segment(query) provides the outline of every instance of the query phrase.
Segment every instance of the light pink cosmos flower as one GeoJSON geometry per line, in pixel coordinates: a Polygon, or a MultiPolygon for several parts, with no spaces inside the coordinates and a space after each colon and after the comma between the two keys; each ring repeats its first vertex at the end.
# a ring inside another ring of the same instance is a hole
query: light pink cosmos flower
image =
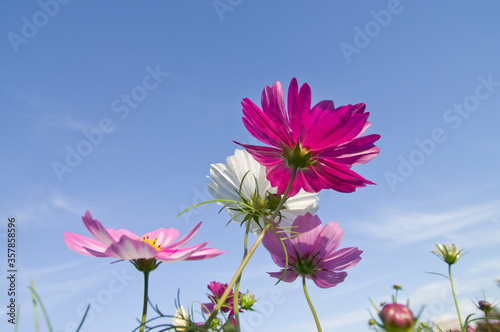
{"type": "Polygon", "coordinates": [[[129,231],[124,229],[115,230],[110,228],[105,229],[98,220],[93,219],[89,211],[82,218],[84,224],[94,239],[79,234],[63,232],[65,237],[64,241],[69,248],[81,254],[97,257],[112,257],[123,260],[154,259],[161,262],[174,262],[182,260],[199,260],[211,258],[218,256],[224,252],[217,249],[203,248],[210,242],[205,242],[187,247],[182,247],[186,244],[193,238],[201,225],[201,222],[185,236],[175,242],[179,235],[179,231],[172,228],[167,229],[163,228],[148,233],[140,237],[129,231]]]}
{"type": "Polygon", "coordinates": [[[267,177],[273,187],[278,187],[279,193],[284,193],[289,183],[293,167],[298,169],[288,196],[293,196],[302,188],[308,192],[318,192],[323,189],[333,189],[340,192],[353,192],[358,187],[362,187],[368,184],[374,184],[351,170],[352,165],[367,163],[379,153],[379,148],[373,144],[381,137],[375,134],[360,137],[371,125],[367,120],[369,113],[365,113],[365,104],[348,105],[335,108],[332,100],[321,101],[311,109],[311,90],[307,83],[303,84],[299,92],[297,80],[293,78],[290,84],[288,94],[288,113],[286,109],[281,83],[277,81],[272,87],[266,86],[262,94],[262,110],[248,98],[243,99],[243,123],[253,136],[271,147],[251,145],[236,143],[244,147],[258,162],[266,167],[267,177]]]}
{"type": "MultiPolygon", "coordinates": [[[[288,239],[285,232],[279,232],[287,251],[288,261],[289,266],[282,280],[286,282],[292,282],[300,275],[312,279],[319,288],[329,288],[335,286],[346,278],[348,272],[339,272],[355,266],[361,259],[362,251],[355,247],[344,248],[337,251],[343,236],[343,232],[338,222],[330,222],[323,228],[320,218],[307,213],[303,216],[299,216],[294,220],[292,231],[301,234],[288,239]]],[[[281,278],[285,267],[286,257],[282,244],[274,232],[268,232],[263,239],[263,244],[270,253],[275,263],[283,269],[279,272],[270,272],[271,277],[281,278]]]]}

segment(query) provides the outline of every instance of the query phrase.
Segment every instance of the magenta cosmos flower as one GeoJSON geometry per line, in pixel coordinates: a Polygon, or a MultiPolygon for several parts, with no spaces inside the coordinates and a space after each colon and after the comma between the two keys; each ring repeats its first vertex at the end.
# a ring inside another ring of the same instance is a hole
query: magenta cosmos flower
{"type": "MultiPolygon", "coordinates": [[[[201,304],[201,307],[204,313],[208,315],[214,310],[215,306],[226,290],[229,284],[223,284],[219,282],[213,281],[206,287],[211,291],[212,294],[207,294],[211,302],[201,304]]],[[[229,312],[230,318],[234,313],[234,294],[233,290],[231,290],[228,297],[225,302],[222,306],[220,310],[225,313],[229,312]]],[[[241,293],[240,291],[238,294],[238,300],[240,299],[241,293]]]]}
{"type": "Polygon", "coordinates": [[[288,94],[288,111],[286,110],[281,82],[277,81],[272,87],[266,86],[262,94],[262,110],[248,98],[243,99],[243,123],[253,136],[271,147],[258,146],[236,143],[244,147],[258,162],[266,167],[267,177],[273,187],[278,187],[279,192],[284,193],[288,185],[293,169],[297,170],[289,195],[293,196],[302,188],[308,192],[318,192],[323,189],[333,189],[340,192],[352,192],[358,187],[362,187],[368,184],[374,184],[351,170],[352,165],[366,163],[376,156],[380,150],[374,144],[381,136],[373,134],[361,137],[371,124],[367,120],[369,113],[365,113],[365,104],[348,105],[335,108],[332,100],[322,101],[311,108],[311,90],[307,83],[303,84],[299,92],[297,80],[293,78],[290,84],[288,94]]]}
{"type": "MultiPolygon", "coordinates": [[[[339,272],[355,266],[361,259],[361,252],[356,246],[337,250],[342,240],[343,232],[338,222],[330,222],[323,228],[320,218],[307,213],[306,215],[296,217],[292,227],[292,233],[298,234],[289,239],[286,232],[278,232],[286,248],[289,266],[282,280],[286,282],[292,282],[300,275],[312,279],[319,288],[329,288],[335,286],[346,278],[348,272],[339,272]]],[[[270,253],[275,263],[283,269],[279,272],[269,272],[272,277],[279,278],[283,275],[286,259],[282,243],[276,234],[268,231],[263,240],[263,244],[270,253]]]]}
{"type": "Polygon", "coordinates": [[[167,229],[163,228],[148,233],[140,237],[129,231],[124,229],[115,230],[110,228],[105,229],[98,220],[93,219],[89,211],[82,218],[84,224],[94,239],[79,234],[63,232],[65,237],[64,241],[70,249],[85,255],[97,257],[113,257],[118,259],[134,261],[142,259],[147,260],[153,259],[162,262],[174,262],[182,260],[198,260],[212,258],[224,253],[217,249],[204,248],[209,242],[202,243],[186,247],[182,247],[191,240],[201,226],[201,222],[185,236],[175,242],[179,235],[179,231],[172,228],[167,229]]]}

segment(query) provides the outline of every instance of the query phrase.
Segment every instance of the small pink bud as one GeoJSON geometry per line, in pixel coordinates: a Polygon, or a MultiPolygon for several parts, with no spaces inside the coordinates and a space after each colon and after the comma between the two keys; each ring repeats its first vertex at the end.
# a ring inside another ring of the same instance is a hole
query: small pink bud
{"type": "Polygon", "coordinates": [[[390,304],[386,304],[381,311],[379,315],[384,325],[384,330],[391,332],[404,332],[409,331],[413,327],[415,323],[414,316],[411,310],[405,305],[394,303],[390,304]]]}

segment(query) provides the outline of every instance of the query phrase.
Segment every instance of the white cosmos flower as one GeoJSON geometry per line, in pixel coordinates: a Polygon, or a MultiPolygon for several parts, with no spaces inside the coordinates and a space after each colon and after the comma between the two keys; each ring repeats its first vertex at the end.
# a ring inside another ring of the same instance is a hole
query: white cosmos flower
{"type": "Polygon", "coordinates": [[[172,318],[172,324],[175,328],[175,331],[185,331],[186,329],[185,327],[189,326],[189,319],[188,315],[182,305],[180,308],[176,308],[176,312],[174,316],[172,318]]]}
{"type": "MultiPolygon", "coordinates": [[[[234,155],[227,157],[225,164],[219,163],[211,165],[210,174],[211,181],[208,184],[208,189],[211,195],[217,199],[227,199],[237,201],[241,201],[238,192],[241,186],[241,196],[250,202],[256,192],[260,198],[265,199],[268,191],[271,194],[277,194],[277,189],[272,187],[269,181],[266,177],[265,167],[261,165],[245,150],[236,149],[234,155]]],[[[282,218],[280,226],[285,227],[290,227],[297,216],[304,215],[309,212],[314,215],[319,207],[317,202],[318,198],[314,193],[308,193],[301,189],[298,194],[288,199],[284,205],[286,209],[281,210],[282,218]]],[[[246,216],[239,211],[233,211],[234,205],[225,208],[231,216],[233,222],[242,223],[246,216]]],[[[261,228],[253,219],[250,226],[250,231],[255,234],[259,233],[261,228]]],[[[263,227],[263,221],[259,220],[260,225],[263,227]]],[[[226,203],[219,202],[220,206],[226,203]]]]}

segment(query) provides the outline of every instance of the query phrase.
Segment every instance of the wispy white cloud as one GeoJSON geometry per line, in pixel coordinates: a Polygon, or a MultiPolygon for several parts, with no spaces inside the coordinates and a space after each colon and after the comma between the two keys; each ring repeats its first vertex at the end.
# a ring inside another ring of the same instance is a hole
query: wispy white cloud
{"type": "MultiPolygon", "coordinates": [[[[493,201],[486,203],[462,207],[451,211],[425,212],[412,210],[410,207],[393,208],[382,210],[377,221],[365,224],[363,228],[358,230],[362,235],[369,235],[371,239],[383,240],[383,244],[391,246],[398,245],[409,245],[438,237],[452,238],[463,233],[460,233],[463,229],[475,226],[486,224],[490,226],[497,221],[500,216],[500,201],[493,201]]],[[[480,239],[482,244],[485,240],[494,241],[493,236],[490,240],[488,236],[480,239]]],[[[482,233],[488,233],[488,229],[484,228],[482,233]]]]}
{"type": "Polygon", "coordinates": [[[86,209],[85,205],[78,202],[78,200],[58,190],[51,188],[43,190],[33,190],[34,192],[31,197],[26,198],[23,203],[20,203],[20,206],[11,208],[12,211],[15,211],[15,217],[22,222],[23,226],[34,224],[38,226],[46,225],[47,226],[52,226],[58,220],[57,216],[61,216],[69,214],[77,217],[82,215],[86,209]],[[43,219],[44,223],[39,222],[43,219]]]}
{"type": "MultiPolygon", "coordinates": [[[[489,272],[498,273],[499,271],[500,261],[500,257],[496,256],[498,257],[494,257],[487,259],[485,259],[470,265],[467,269],[467,273],[470,274],[474,275],[481,274],[485,275],[485,272],[489,272]]],[[[498,234],[495,234],[497,239],[498,241],[498,234]]]]}
{"type": "Polygon", "coordinates": [[[54,110],[49,105],[43,96],[28,93],[18,90],[13,90],[7,91],[13,99],[18,101],[22,105],[28,106],[33,111],[23,113],[22,116],[28,120],[33,127],[35,132],[57,129],[56,130],[70,131],[72,130],[79,131],[95,127],[95,124],[88,123],[81,117],[81,113],[75,112],[69,112],[66,110],[54,110]]]}
{"type": "Polygon", "coordinates": [[[19,102],[23,104],[25,104],[33,108],[38,108],[45,104],[44,103],[40,97],[41,96],[27,94],[26,92],[19,90],[8,89],[7,91],[9,95],[19,102]]]}

